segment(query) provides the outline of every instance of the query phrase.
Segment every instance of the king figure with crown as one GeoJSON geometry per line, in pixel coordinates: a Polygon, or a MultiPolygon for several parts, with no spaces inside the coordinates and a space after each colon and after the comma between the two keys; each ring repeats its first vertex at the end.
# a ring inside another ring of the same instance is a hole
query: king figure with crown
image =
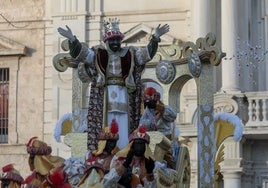
{"type": "Polygon", "coordinates": [[[121,43],[125,35],[119,30],[119,20],[114,18],[104,22],[104,30],[103,41],[106,45],[99,45],[89,48],[79,41],[67,25],[65,30],[59,26],[58,31],[60,34],[68,39],[69,43],[70,54],[77,64],[79,77],[82,82],[91,82],[91,87],[88,114],[88,150],[95,150],[98,142],[96,137],[102,129],[104,125],[110,125],[113,119],[115,119],[119,126],[119,139],[117,144],[120,149],[124,148],[129,142],[128,138],[129,134],[139,126],[142,92],[141,75],[146,63],[152,59],[156,53],[160,41],[160,37],[169,31],[169,25],[166,24],[161,26],[160,24],[156,27],[149,43],[146,47],[141,47],[139,48],[131,46],[121,47],[121,43]]]}

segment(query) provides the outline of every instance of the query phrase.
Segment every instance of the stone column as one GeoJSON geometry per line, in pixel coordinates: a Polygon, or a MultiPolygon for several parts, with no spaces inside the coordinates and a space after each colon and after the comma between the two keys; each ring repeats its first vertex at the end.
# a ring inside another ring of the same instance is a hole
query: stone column
{"type": "Polygon", "coordinates": [[[231,188],[229,187],[241,188],[241,174],[243,171],[242,166],[241,168],[241,163],[242,157],[241,159],[242,147],[241,149],[242,146],[240,142],[236,142],[232,139],[234,138],[229,137],[223,143],[225,147],[224,152],[224,160],[221,165],[222,167],[222,171],[224,183],[224,188],[231,188]]]}
{"type": "Polygon", "coordinates": [[[194,40],[196,40],[198,38],[206,36],[210,31],[211,33],[211,4],[210,0],[197,0],[199,1],[193,0],[193,25],[195,29],[193,31],[194,40]]]}
{"type": "Polygon", "coordinates": [[[235,91],[239,91],[238,80],[238,72],[236,64],[236,60],[234,57],[236,54],[237,29],[237,1],[235,0],[222,0],[221,3],[221,10],[222,16],[221,14],[222,34],[222,51],[226,53],[226,57],[222,61],[222,88],[221,90],[226,92],[235,91]]]}
{"type": "Polygon", "coordinates": [[[191,185],[193,188],[197,188],[198,186],[198,157],[197,153],[198,147],[198,142],[197,138],[191,138],[191,142],[192,144],[189,150],[191,158],[190,161],[191,159],[191,185]]]}
{"type": "Polygon", "coordinates": [[[225,172],[224,175],[224,188],[229,188],[233,187],[237,188],[241,188],[241,176],[240,172],[228,171],[230,172],[225,172]]]}

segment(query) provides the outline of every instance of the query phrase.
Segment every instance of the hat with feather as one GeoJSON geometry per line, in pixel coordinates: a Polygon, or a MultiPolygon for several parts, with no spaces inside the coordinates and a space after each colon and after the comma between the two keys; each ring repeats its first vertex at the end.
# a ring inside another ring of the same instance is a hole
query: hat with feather
{"type": "Polygon", "coordinates": [[[0,180],[3,181],[7,180],[11,181],[9,185],[9,187],[16,188],[16,187],[20,187],[24,180],[18,171],[14,168],[13,164],[9,164],[3,167],[2,168],[2,173],[0,177],[0,180]]]}
{"type": "MultiPolygon", "coordinates": [[[[98,138],[98,148],[91,153],[96,156],[97,156],[103,153],[104,150],[107,142],[107,140],[116,140],[116,142],[119,138],[118,130],[118,125],[116,121],[116,119],[113,119],[109,127],[106,127],[99,133],[98,138]]],[[[115,148],[112,152],[112,154],[116,153],[118,150],[118,148],[116,146],[115,148]]]]}
{"type": "Polygon", "coordinates": [[[146,127],[145,125],[141,125],[143,126],[139,126],[134,132],[130,134],[129,139],[129,144],[124,148],[115,154],[119,158],[123,157],[124,159],[127,155],[127,154],[131,148],[134,141],[134,140],[139,139],[144,141],[146,149],[145,150],[144,157],[148,159],[150,158],[154,160],[155,160],[155,158],[149,146],[150,141],[150,137],[146,132],[146,127]]]}
{"type": "MultiPolygon", "coordinates": [[[[52,150],[50,146],[49,146],[44,142],[37,139],[37,137],[32,137],[26,145],[27,149],[27,151],[30,155],[30,157],[33,157],[33,163],[29,162],[30,167],[32,171],[35,171],[41,174],[42,175],[47,175],[51,169],[62,166],[63,165],[65,160],[62,158],[58,156],[52,156],[51,154],[52,150]]],[[[29,161],[31,160],[29,157],[29,161]]]]}

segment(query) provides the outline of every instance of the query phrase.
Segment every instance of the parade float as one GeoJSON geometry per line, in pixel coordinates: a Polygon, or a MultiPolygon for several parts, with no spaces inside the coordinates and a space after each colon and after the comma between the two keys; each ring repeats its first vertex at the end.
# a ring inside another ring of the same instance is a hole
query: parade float
{"type": "MultiPolygon", "coordinates": [[[[242,125],[235,115],[231,114],[227,114],[215,116],[213,110],[213,80],[212,67],[220,64],[221,60],[225,55],[216,45],[216,37],[210,32],[206,37],[197,39],[196,43],[190,42],[185,42],[182,48],[175,45],[166,48],[161,48],[155,53],[167,59],[161,59],[155,66],[156,77],[161,84],[169,85],[171,92],[177,92],[176,88],[172,88],[172,82],[177,78],[182,81],[181,88],[185,82],[185,78],[189,79],[193,77],[197,85],[198,113],[197,121],[198,133],[198,184],[202,187],[217,187],[219,183],[220,164],[224,159],[223,146],[222,142],[227,138],[235,134],[236,141],[240,139],[242,134],[242,125]],[[166,55],[165,51],[176,51],[172,58],[166,55]]],[[[81,103],[87,87],[95,88],[98,79],[81,79],[81,75],[85,73],[85,64],[78,64],[84,59],[74,58],[68,51],[75,51],[69,48],[70,42],[77,39],[70,37],[69,40],[62,41],[62,49],[67,53],[60,53],[55,56],[53,60],[53,64],[56,70],[60,72],[64,72],[69,68],[73,68],[73,112],[60,119],[56,126],[55,137],[59,142],[61,136],[64,135],[64,143],[71,147],[72,158],[67,160],[68,165],[74,163],[76,159],[81,161],[77,163],[77,168],[73,165],[69,165],[72,170],[68,169],[70,174],[78,168],[82,166],[84,162],[80,157],[84,157],[87,151],[91,152],[97,147],[98,137],[104,122],[108,125],[106,117],[107,110],[104,114],[92,114],[92,109],[83,110],[81,103]],[[96,125],[102,125],[96,129],[96,125]],[[80,74],[80,79],[76,76],[80,74]]],[[[158,125],[155,130],[146,131],[150,138],[150,148],[156,161],[160,163],[154,171],[155,179],[158,187],[190,187],[191,168],[189,152],[187,145],[180,138],[177,130],[178,126],[174,122],[177,114],[171,106],[162,104],[162,113],[158,125]],[[167,127],[170,131],[171,135],[166,135],[161,127],[167,127]]],[[[147,88],[139,88],[141,92],[133,92],[135,100],[129,103],[129,108],[136,108],[135,114],[130,121],[129,125],[129,136],[144,123],[140,123],[142,119],[146,122],[146,118],[142,118],[146,111],[141,109],[143,100],[142,93],[147,88]]],[[[103,101],[91,99],[89,106],[97,108],[96,104],[103,105],[103,101]]],[[[62,30],[63,36],[67,37],[70,33],[70,29],[67,26],[67,30],[62,30]]],[[[80,176],[75,179],[73,186],[75,187],[83,175],[82,171],[80,176]]],[[[88,46],[84,43],[81,43],[83,47],[79,48],[82,54],[87,52],[82,50],[88,46]]],[[[98,95],[98,88],[90,93],[91,97],[98,95]]],[[[116,25],[111,25],[110,29],[114,29],[119,31],[116,25]]],[[[134,77],[135,81],[141,82],[138,77],[134,77]]],[[[122,37],[120,33],[114,33],[118,36],[122,37]]],[[[89,74],[94,74],[94,70],[89,74]]],[[[148,121],[152,122],[149,117],[148,121]]],[[[141,70],[138,74],[142,74],[141,70]]]]}

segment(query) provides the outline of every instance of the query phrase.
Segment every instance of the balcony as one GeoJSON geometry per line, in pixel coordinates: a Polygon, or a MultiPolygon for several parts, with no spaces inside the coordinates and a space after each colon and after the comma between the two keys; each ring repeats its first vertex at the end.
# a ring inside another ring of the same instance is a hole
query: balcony
{"type": "Polygon", "coordinates": [[[261,139],[267,138],[268,130],[268,114],[267,110],[268,104],[268,92],[248,92],[244,94],[247,100],[247,108],[245,112],[243,113],[247,114],[247,121],[245,122],[244,133],[245,136],[250,138],[261,139]]]}
{"type": "MultiPolygon", "coordinates": [[[[218,93],[214,95],[214,112],[217,113],[226,112],[234,114],[238,116],[241,120],[245,126],[243,135],[247,138],[252,139],[266,139],[268,134],[268,92],[267,91],[263,92],[256,92],[234,93],[235,94],[227,93],[218,93]]],[[[188,110],[178,113],[177,124],[179,125],[180,131],[181,136],[197,136],[197,114],[196,112],[192,115],[191,122],[189,122],[189,116],[187,119],[186,114],[190,114],[188,110]]]]}

